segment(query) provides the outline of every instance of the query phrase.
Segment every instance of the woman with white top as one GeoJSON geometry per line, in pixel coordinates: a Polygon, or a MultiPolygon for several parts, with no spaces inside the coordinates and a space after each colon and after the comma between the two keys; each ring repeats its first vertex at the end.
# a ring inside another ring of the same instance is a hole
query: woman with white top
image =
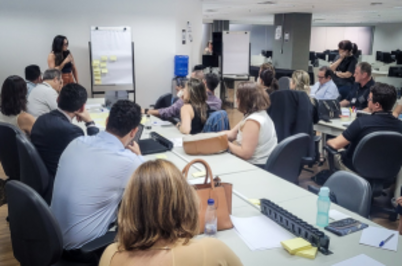
{"type": "Polygon", "coordinates": [[[31,114],[26,113],[27,103],[27,86],[25,81],[21,77],[13,75],[15,76],[9,76],[4,82],[2,86],[0,101],[1,107],[0,118],[0,122],[11,124],[20,129],[28,135],[30,135],[32,127],[35,122],[35,118],[31,114]]]}
{"type": "Polygon", "coordinates": [[[237,100],[238,110],[244,114],[243,120],[231,130],[226,132],[229,140],[229,148],[232,153],[245,160],[253,164],[262,168],[264,167],[271,153],[277,144],[277,138],[275,128],[271,118],[267,115],[267,110],[270,105],[270,100],[268,95],[262,86],[258,85],[254,82],[243,82],[239,84],[237,91],[237,100]],[[231,142],[236,140],[237,144],[231,142]]]}

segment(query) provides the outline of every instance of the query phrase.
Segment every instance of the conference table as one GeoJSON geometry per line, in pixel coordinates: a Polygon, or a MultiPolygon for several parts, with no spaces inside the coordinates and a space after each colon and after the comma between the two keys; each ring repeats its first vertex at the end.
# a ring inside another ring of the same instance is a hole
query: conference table
{"type": "MultiPolygon", "coordinates": [[[[249,217],[261,215],[258,206],[251,203],[248,199],[259,199],[264,198],[269,199],[288,211],[314,226],[317,212],[317,196],[302,188],[255,166],[227,152],[220,154],[204,156],[191,156],[186,154],[181,146],[177,145],[170,151],[159,154],[145,155],[145,159],[150,160],[163,158],[170,161],[182,170],[186,164],[192,160],[198,158],[204,159],[211,167],[214,176],[219,176],[223,182],[233,183],[232,215],[236,217],[249,217]]],[[[373,259],[386,265],[402,265],[402,247],[398,246],[397,252],[384,250],[359,244],[362,230],[346,236],[340,237],[324,229],[325,234],[330,237],[330,244],[329,248],[334,254],[324,255],[319,252],[314,260],[291,255],[282,248],[278,248],[256,251],[251,251],[247,245],[234,229],[217,232],[217,238],[227,244],[241,260],[244,265],[262,266],[269,265],[332,265],[361,254],[365,254],[373,259]]],[[[169,139],[178,139],[184,136],[173,126],[159,126],[153,125],[152,130],[169,139]]],[[[192,184],[204,182],[203,167],[199,164],[191,167],[188,181],[192,184]]],[[[316,129],[327,134],[342,130],[342,121],[335,121],[331,123],[321,122],[316,129]]],[[[339,211],[370,226],[381,227],[367,219],[332,203],[331,208],[339,211]]],[[[102,99],[88,99],[88,105],[103,103],[102,99]]],[[[155,117],[151,117],[152,122],[161,121],[155,117]]],[[[398,241],[402,241],[402,236],[397,235],[398,241]]],[[[146,138],[147,132],[141,137],[146,138]]],[[[77,124],[83,128],[83,124],[77,124]]],[[[270,237],[269,235],[262,237],[270,237]]]]}

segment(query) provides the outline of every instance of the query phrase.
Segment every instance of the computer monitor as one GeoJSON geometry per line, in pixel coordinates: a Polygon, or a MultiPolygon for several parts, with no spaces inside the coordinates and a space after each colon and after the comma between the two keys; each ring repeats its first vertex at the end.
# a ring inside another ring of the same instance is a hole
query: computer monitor
{"type": "Polygon", "coordinates": [[[316,60],[316,53],[311,51],[310,50],[309,57],[309,61],[314,64],[314,63],[316,60]]]}
{"type": "Polygon", "coordinates": [[[397,77],[402,78],[402,67],[390,67],[389,70],[388,76],[391,77],[397,77]]]}
{"type": "Polygon", "coordinates": [[[337,51],[336,53],[332,52],[329,54],[328,61],[330,62],[334,62],[334,61],[337,55],[338,57],[339,53],[337,51]]]}
{"type": "Polygon", "coordinates": [[[394,60],[392,58],[391,53],[385,52],[386,53],[382,53],[383,58],[383,62],[388,64],[394,62],[394,60]]]}
{"type": "Polygon", "coordinates": [[[383,61],[383,53],[379,51],[377,51],[376,54],[376,61],[384,62],[383,61]]]}
{"type": "Polygon", "coordinates": [[[324,53],[316,53],[316,57],[319,59],[326,60],[326,54],[324,53]]]}
{"type": "Polygon", "coordinates": [[[271,57],[272,59],[272,51],[268,50],[263,50],[262,49],[261,54],[267,58],[271,57]]]}
{"type": "Polygon", "coordinates": [[[215,55],[203,55],[202,60],[202,65],[206,67],[219,67],[219,56],[215,55]]]}
{"type": "Polygon", "coordinates": [[[362,55],[362,50],[358,50],[356,54],[355,55],[356,57],[360,57],[358,56],[362,55]]]}
{"type": "Polygon", "coordinates": [[[398,65],[402,65],[402,52],[399,52],[396,56],[396,64],[398,65]]]}

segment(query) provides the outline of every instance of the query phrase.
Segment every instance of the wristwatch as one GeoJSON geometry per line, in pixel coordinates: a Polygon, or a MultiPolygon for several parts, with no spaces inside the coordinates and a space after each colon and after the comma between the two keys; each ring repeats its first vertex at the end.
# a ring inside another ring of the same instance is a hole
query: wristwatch
{"type": "Polygon", "coordinates": [[[147,114],[149,110],[150,109],[144,109],[144,114],[147,114]]]}
{"type": "Polygon", "coordinates": [[[94,121],[91,121],[86,123],[85,124],[86,127],[93,125],[95,125],[95,122],[94,121]]]}

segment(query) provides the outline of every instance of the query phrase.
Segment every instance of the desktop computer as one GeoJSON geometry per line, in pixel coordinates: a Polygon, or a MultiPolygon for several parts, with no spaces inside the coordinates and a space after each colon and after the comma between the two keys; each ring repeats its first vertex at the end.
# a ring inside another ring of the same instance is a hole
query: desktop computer
{"type": "Polygon", "coordinates": [[[219,67],[219,56],[215,55],[203,55],[202,58],[202,65],[205,67],[219,67]]]}
{"type": "Polygon", "coordinates": [[[317,53],[313,52],[310,51],[309,55],[309,59],[312,64],[314,64],[316,60],[316,54],[317,53]]]}
{"type": "Polygon", "coordinates": [[[388,76],[391,77],[395,77],[402,78],[402,67],[390,67],[389,70],[388,76]]]}
{"type": "Polygon", "coordinates": [[[319,59],[321,59],[325,61],[326,59],[326,54],[324,53],[316,53],[316,57],[319,59]]]}
{"type": "Polygon", "coordinates": [[[263,50],[262,49],[261,54],[267,58],[271,57],[272,59],[272,51],[268,50],[263,50]]]}
{"type": "Polygon", "coordinates": [[[396,56],[395,60],[396,58],[396,64],[398,65],[402,65],[402,52],[399,52],[396,56]]]}
{"type": "Polygon", "coordinates": [[[383,54],[382,52],[383,61],[381,61],[387,64],[394,62],[394,60],[392,58],[391,53],[385,52],[383,54]]]}
{"type": "Polygon", "coordinates": [[[383,61],[383,53],[379,51],[377,51],[376,54],[376,61],[384,62],[383,61]]]}
{"type": "Polygon", "coordinates": [[[339,55],[338,50],[335,54],[335,52],[331,52],[329,55],[328,60],[330,62],[334,62],[335,58],[339,55]]]}

